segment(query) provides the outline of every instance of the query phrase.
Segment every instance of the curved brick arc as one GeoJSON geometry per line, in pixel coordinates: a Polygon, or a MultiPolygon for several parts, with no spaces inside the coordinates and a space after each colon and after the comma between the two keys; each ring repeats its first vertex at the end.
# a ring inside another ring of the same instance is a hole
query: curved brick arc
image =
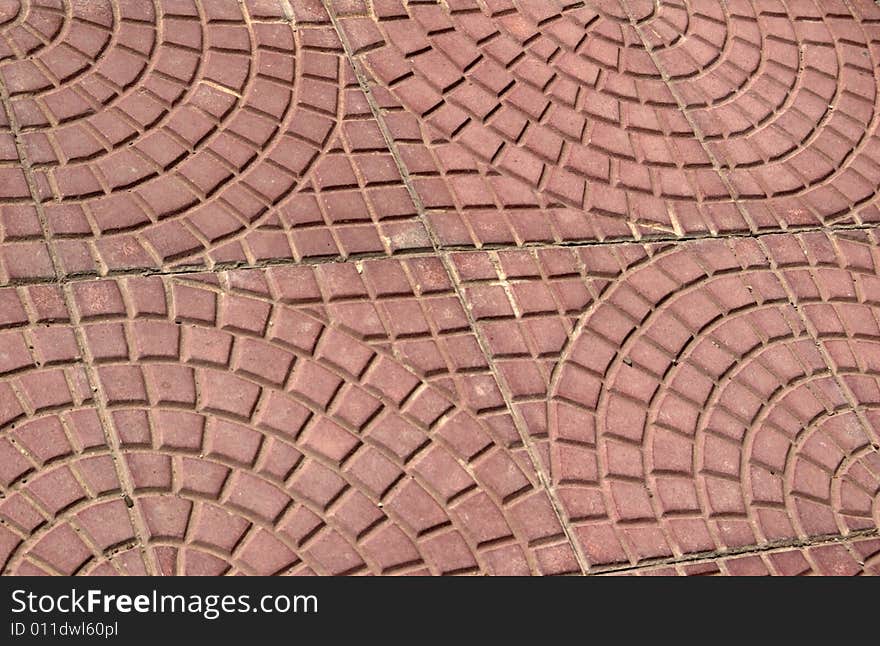
{"type": "Polygon", "coordinates": [[[359,15],[343,13],[339,21],[375,85],[377,98],[389,113],[386,119],[425,207],[441,211],[431,219],[442,241],[452,244],[607,238],[711,229],[722,230],[743,224],[724,185],[625,14],[613,3],[563,5],[556,2],[495,3],[459,2],[442,6],[360,3],[359,15]]]}
{"type": "Polygon", "coordinates": [[[880,334],[878,91],[880,8],[866,0],[667,0],[450,0],[406,3],[398,0],[0,0],[0,331],[0,570],[4,574],[340,574],[877,575],[880,567],[880,334]]]}
{"type": "Polygon", "coordinates": [[[548,423],[553,434],[553,475],[567,510],[593,563],[632,561],[875,529],[880,521],[880,420],[878,410],[876,263],[871,244],[816,234],[806,236],[703,244],[662,253],[615,284],[587,314],[553,377],[548,423]]]}
{"type": "MultiPolygon", "coordinates": [[[[331,28],[320,26],[292,29],[278,4],[263,2],[114,2],[64,3],[51,0],[27,0],[15,20],[0,25],[0,78],[8,95],[6,119],[14,121],[28,163],[56,254],[65,273],[161,266],[170,262],[222,262],[386,252],[427,245],[424,229],[415,221],[412,204],[331,28]]],[[[3,191],[18,199],[29,198],[28,189],[17,180],[3,191]]],[[[7,219],[36,218],[31,206],[8,214],[7,219]]]]}
{"type": "Polygon", "coordinates": [[[818,538],[875,535],[880,521],[880,386],[877,369],[878,293],[876,234],[814,234],[667,245],[620,245],[582,249],[541,249],[452,256],[466,299],[501,376],[510,401],[540,451],[566,517],[593,570],[626,569],[654,560],[687,560],[698,554],[777,549],[818,538]]]}
{"type": "Polygon", "coordinates": [[[877,221],[877,196],[880,185],[880,140],[878,136],[878,74],[880,7],[868,1],[851,3],[775,3],[775,7],[753,3],[663,3],[652,20],[638,26],[685,110],[755,223],[765,227],[780,218],[790,224],[877,221]]]}
{"type": "MultiPolygon", "coordinates": [[[[76,309],[70,321],[58,286],[36,286],[2,290],[2,498],[0,514],[7,573],[526,573],[578,572],[575,556],[516,434],[493,406],[478,406],[468,393],[481,392],[481,379],[432,362],[426,344],[442,355],[473,333],[449,320],[457,315],[432,257],[366,262],[345,281],[347,265],[79,282],[68,286],[76,309]],[[77,340],[81,339],[99,388],[94,396],[77,340]],[[420,334],[397,320],[419,316],[429,328],[420,334]]],[[[871,573],[875,567],[876,533],[880,482],[878,436],[876,270],[873,238],[813,235],[799,237],[597,249],[461,254],[452,262],[480,334],[486,338],[516,411],[526,420],[567,522],[593,570],[615,572],[660,559],[674,565],[635,570],[640,573],[871,573]],[[776,547],[791,542],[820,542],[803,549],[776,547]],[[727,550],[759,553],[704,559],[727,550]]]]}
{"type": "Polygon", "coordinates": [[[878,220],[876,200],[880,179],[877,127],[878,8],[871,2],[827,3],[683,2],[479,2],[472,0],[437,5],[363,2],[339,9],[340,21],[389,115],[389,124],[425,205],[440,211],[433,219],[442,239],[451,243],[508,243],[772,229],[843,222],[860,223],[878,220]]]}
{"type": "Polygon", "coordinates": [[[319,312],[283,304],[273,270],[263,276],[275,295],[237,291],[257,283],[232,275],[232,285],[211,275],[187,280],[157,278],[78,283],[72,286],[81,332],[100,387],[97,401],[92,395],[69,322],[42,323],[35,311],[41,298],[58,298],[57,289],[3,292],[4,301],[21,302],[19,318],[3,336],[2,396],[3,498],[0,507],[3,559],[6,573],[251,573],[511,573],[577,571],[577,565],[548,499],[528,463],[508,439],[391,358],[324,320],[319,312]]]}

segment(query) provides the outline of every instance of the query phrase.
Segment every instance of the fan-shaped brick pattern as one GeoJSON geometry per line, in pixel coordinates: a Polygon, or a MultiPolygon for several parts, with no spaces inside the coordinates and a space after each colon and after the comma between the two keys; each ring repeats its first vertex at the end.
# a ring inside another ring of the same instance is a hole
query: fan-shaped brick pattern
{"type": "MultiPolygon", "coordinates": [[[[4,86],[6,111],[0,129],[13,124],[21,152],[31,169],[30,188],[15,163],[3,171],[4,220],[22,222],[5,233],[24,242],[6,257],[12,278],[22,271],[21,254],[38,253],[44,262],[31,261],[29,275],[44,276],[53,274],[33,207],[14,204],[32,199],[42,201],[42,217],[61,271],[68,274],[185,263],[196,264],[392,252],[429,244],[402,181],[332,29],[322,25],[294,30],[284,18],[280,2],[184,2],[180,3],[114,2],[64,3],[36,0],[24,2],[16,19],[0,27],[0,77],[4,86]]],[[[9,132],[0,131],[2,160],[16,158],[9,132]]]]}
{"type": "Polygon", "coordinates": [[[462,2],[447,5],[363,5],[363,15],[340,20],[388,112],[389,126],[426,208],[437,211],[432,220],[443,242],[454,244],[505,243],[627,237],[653,233],[732,228],[731,218],[743,225],[732,204],[731,197],[629,21],[618,9],[558,3],[492,3],[462,2]]]}
{"type": "Polygon", "coordinates": [[[443,242],[454,244],[523,243],[730,232],[878,221],[876,198],[880,184],[876,108],[879,10],[874,3],[767,3],[594,1],[581,3],[512,1],[402,4],[362,1],[338,7],[339,19],[384,110],[414,184],[443,242]]]}
{"type": "Polygon", "coordinates": [[[880,153],[877,115],[880,8],[867,0],[583,0],[155,0],[0,0],[0,573],[7,575],[880,575],[880,153]]]}
{"type": "Polygon", "coordinates": [[[689,116],[756,227],[780,220],[793,224],[876,221],[878,215],[876,198],[880,181],[880,140],[877,135],[878,114],[877,70],[880,53],[880,10],[875,3],[776,3],[776,7],[745,3],[729,5],[719,2],[684,4],[667,2],[657,11],[656,22],[642,24],[639,28],[689,116]]]}
{"type": "MultiPolygon", "coordinates": [[[[182,279],[139,278],[76,283],[69,287],[74,323],[57,320],[47,325],[35,312],[42,292],[5,290],[3,298],[19,303],[20,315],[3,337],[3,500],[1,507],[5,570],[10,573],[250,574],[301,573],[549,573],[577,571],[577,563],[549,499],[523,451],[504,434],[382,350],[360,340],[326,317],[326,308],[297,305],[284,269],[250,274],[197,275],[182,279]]],[[[53,287],[44,298],[61,296],[53,287]]]]}
{"type": "Polygon", "coordinates": [[[873,233],[838,236],[816,233],[671,245],[621,246],[583,250],[506,251],[489,254],[460,254],[455,260],[469,307],[497,365],[511,404],[549,460],[548,470],[567,517],[589,562],[598,567],[767,545],[876,531],[880,518],[880,448],[876,340],[878,332],[876,239],[873,233]]]}

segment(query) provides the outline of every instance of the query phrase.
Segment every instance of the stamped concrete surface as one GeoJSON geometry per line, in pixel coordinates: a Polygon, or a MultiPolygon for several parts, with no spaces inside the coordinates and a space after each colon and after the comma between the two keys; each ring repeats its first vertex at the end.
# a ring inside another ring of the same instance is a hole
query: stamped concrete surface
{"type": "Polygon", "coordinates": [[[880,6],[868,0],[439,0],[0,0],[0,562],[3,574],[579,574],[880,575],[880,6]]]}

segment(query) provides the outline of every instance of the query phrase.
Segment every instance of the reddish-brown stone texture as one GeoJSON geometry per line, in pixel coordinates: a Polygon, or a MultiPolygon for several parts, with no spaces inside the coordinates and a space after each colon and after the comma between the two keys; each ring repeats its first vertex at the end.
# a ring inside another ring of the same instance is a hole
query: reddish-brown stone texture
{"type": "Polygon", "coordinates": [[[4,574],[413,574],[880,575],[880,167],[880,7],[867,0],[810,1],[472,0],[161,0],[0,0],[0,565],[4,574]]]}

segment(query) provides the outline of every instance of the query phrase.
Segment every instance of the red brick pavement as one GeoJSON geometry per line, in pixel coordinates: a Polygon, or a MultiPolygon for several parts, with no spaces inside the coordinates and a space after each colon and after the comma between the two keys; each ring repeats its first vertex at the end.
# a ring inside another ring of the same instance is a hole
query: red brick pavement
{"type": "Polygon", "coordinates": [[[880,574],[880,154],[880,7],[868,0],[704,2],[481,0],[405,3],[394,0],[106,0],[0,0],[0,560],[5,574],[880,574]]]}

